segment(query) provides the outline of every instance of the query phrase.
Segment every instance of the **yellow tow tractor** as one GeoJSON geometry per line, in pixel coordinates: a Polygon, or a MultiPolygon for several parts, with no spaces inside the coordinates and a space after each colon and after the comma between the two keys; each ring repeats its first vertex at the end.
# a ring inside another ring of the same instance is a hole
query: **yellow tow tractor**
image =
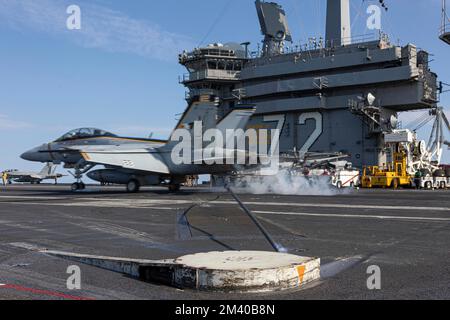
{"type": "Polygon", "coordinates": [[[413,187],[413,177],[407,173],[407,154],[404,152],[399,152],[394,154],[394,161],[385,168],[380,167],[376,166],[366,167],[363,169],[362,184],[362,188],[390,188],[397,189],[400,187],[413,187]]]}

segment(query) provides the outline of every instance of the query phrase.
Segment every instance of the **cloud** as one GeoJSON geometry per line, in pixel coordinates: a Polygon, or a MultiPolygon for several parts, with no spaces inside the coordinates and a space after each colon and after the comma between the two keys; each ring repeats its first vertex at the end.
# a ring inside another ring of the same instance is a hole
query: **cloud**
{"type": "Polygon", "coordinates": [[[7,115],[1,114],[0,115],[0,131],[9,131],[14,130],[25,129],[33,127],[34,126],[30,124],[25,122],[12,120],[7,115]]]}
{"type": "Polygon", "coordinates": [[[99,49],[109,52],[129,53],[153,59],[172,61],[182,50],[194,47],[193,42],[190,38],[179,34],[166,31],[159,26],[148,21],[134,19],[121,12],[109,9],[105,7],[87,2],[83,2],[79,5],[81,9],[81,30],[67,30],[66,21],[69,16],[66,12],[67,7],[72,4],[65,0],[19,0],[0,0],[0,24],[5,24],[13,29],[22,31],[27,30],[49,34],[56,37],[62,37],[82,47],[99,49]]]}

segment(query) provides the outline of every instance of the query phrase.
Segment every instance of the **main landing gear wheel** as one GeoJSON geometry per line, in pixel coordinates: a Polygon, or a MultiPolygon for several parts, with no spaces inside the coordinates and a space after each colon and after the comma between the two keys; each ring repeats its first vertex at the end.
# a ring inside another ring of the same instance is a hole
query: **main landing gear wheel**
{"type": "Polygon", "coordinates": [[[140,188],[140,183],[136,180],[133,179],[128,182],[126,188],[128,193],[135,193],[139,192],[140,188]]]}
{"type": "Polygon", "coordinates": [[[170,185],[169,188],[169,192],[174,193],[179,192],[181,189],[181,185],[177,184],[178,185],[170,185]]]}
{"type": "Polygon", "coordinates": [[[84,183],[82,182],[76,182],[71,185],[71,190],[75,192],[75,191],[84,190],[86,187],[84,183]]]}

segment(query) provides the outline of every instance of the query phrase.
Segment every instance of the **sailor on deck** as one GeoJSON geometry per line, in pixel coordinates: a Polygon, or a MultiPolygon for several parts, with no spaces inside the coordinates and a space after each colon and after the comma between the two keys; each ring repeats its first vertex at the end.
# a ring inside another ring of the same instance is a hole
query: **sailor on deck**
{"type": "Polygon", "coordinates": [[[3,172],[2,175],[2,181],[4,186],[6,186],[8,182],[8,174],[5,172],[3,172]]]}

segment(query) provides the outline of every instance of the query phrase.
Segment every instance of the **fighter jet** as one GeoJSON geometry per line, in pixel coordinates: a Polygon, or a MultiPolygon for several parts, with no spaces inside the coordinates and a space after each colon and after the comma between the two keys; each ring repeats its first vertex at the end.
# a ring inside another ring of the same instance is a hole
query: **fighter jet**
{"type": "Polygon", "coordinates": [[[13,183],[11,182],[24,183],[39,184],[45,180],[54,180],[56,185],[58,179],[65,176],[61,174],[55,173],[57,166],[53,164],[49,163],[39,172],[28,172],[24,171],[12,170],[6,171],[2,173],[2,178],[4,185],[13,183]]]}
{"type": "Polygon", "coordinates": [[[185,177],[191,175],[216,174],[225,174],[234,171],[237,167],[228,160],[234,160],[238,154],[248,155],[247,149],[239,149],[241,139],[245,137],[236,134],[236,132],[243,132],[250,118],[257,109],[253,106],[240,105],[234,108],[218,122],[218,115],[217,104],[212,101],[208,103],[194,103],[185,112],[167,144],[159,146],[147,147],[143,146],[139,148],[130,145],[114,146],[83,146],[71,148],[81,153],[86,163],[93,165],[105,165],[106,169],[89,172],[89,178],[105,183],[125,184],[128,192],[138,192],[141,186],[167,186],[171,192],[177,192],[185,181],[185,177]],[[174,160],[173,155],[179,153],[179,133],[179,129],[183,129],[193,140],[214,128],[224,139],[216,139],[207,145],[203,140],[201,145],[194,146],[189,150],[191,162],[187,163],[178,163],[174,160]],[[200,124],[201,131],[196,130],[200,124]],[[228,146],[233,146],[231,150],[228,146]],[[200,158],[195,157],[200,154],[200,158]]]}
{"type": "Polygon", "coordinates": [[[164,145],[166,141],[154,139],[149,139],[122,137],[101,129],[93,128],[82,128],[70,131],[54,141],[32,149],[22,154],[21,158],[28,161],[59,164],[64,163],[64,168],[69,169],[74,169],[75,173],[72,173],[77,182],[72,185],[72,190],[80,190],[86,188],[82,180],[83,175],[92,169],[94,165],[87,163],[75,147],[88,146],[120,146],[125,145],[141,147],[151,147],[164,145]]]}
{"type": "MultiPolygon", "coordinates": [[[[187,175],[213,174],[230,172],[234,167],[228,165],[210,166],[191,164],[178,165],[173,162],[170,156],[176,144],[172,139],[168,141],[149,139],[123,138],[102,130],[89,128],[71,131],[56,141],[28,151],[21,156],[25,160],[42,162],[50,159],[55,163],[65,162],[65,168],[75,168],[74,176],[78,181],[71,186],[73,191],[84,189],[84,185],[81,181],[82,174],[88,173],[89,178],[102,183],[123,184],[127,186],[127,192],[138,192],[141,186],[151,186],[166,185],[172,193],[179,190],[187,175]],[[106,168],[91,172],[91,169],[102,164],[106,168]]],[[[179,129],[185,128],[194,131],[194,123],[201,123],[204,131],[215,128],[223,133],[228,129],[244,129],[249,119],[255,111],[254,106],[240,106],[233,109],[217,123],[218,119],[218,112],[217,103],[212,96],[208,101],[195,102],[186,110],[171,136],[179,129]]]]}

